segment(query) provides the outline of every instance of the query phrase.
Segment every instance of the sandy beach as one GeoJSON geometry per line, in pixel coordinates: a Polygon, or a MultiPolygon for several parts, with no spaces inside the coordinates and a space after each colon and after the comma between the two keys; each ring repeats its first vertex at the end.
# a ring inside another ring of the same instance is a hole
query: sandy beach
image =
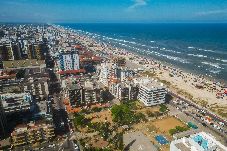
{"type": "Polygon", "coordinates": [[[159,61],[155,60],[152,58],[139,55],[120,48],[116,48],[105,43],[100,43],[91,38],[84,35],[80,35],[77,33],[72,31],[71,34],[74,34],[75,38],[79,40],[81,44],[85,46],[88,49],[92,51],[97,54],[104,54],[109,57],[121,57],[125,58],[128,64],[134,64],[141,69],[143,69],[145,74],[146,74],[152,78],[155,78],[162,82],[167,86],[169,90],[178,94],[185,98],[186,98],[216,113],[217,113],[227,119],[227,96],[224,92],[226,88],[225,85],[227,84],[222,84],[218,82],[214,82],[203,76],[196,75],[192,73],[186,72],[178,68],[173,67],[165,65],[159,61]]]}

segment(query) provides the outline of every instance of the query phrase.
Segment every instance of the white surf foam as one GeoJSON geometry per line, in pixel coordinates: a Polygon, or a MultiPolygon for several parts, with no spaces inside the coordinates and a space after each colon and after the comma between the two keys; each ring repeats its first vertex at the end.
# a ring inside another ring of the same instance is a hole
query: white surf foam
{"type": "Polygon", "coordinates": [[[194,47],[190,46],[189,45],[188,49],[194,49],[194,47]]]}
{"type": "Polygon", "coordinates": [[[217,74],[221,72],[221,70],[210,70],[208,71],[214,74],[217,74]]]}
{"type": "Polygon", "coordinates": [[[207,58],[208,57],[203,55],[197,54],[188,54],[186,55],[191,56],[203,58],[207,58]]]}
{"type": "Polygon", "coordinates": [[[222,62],[227,63],[227,60],[223,60],[225,59],[221,60],[222,62]]]}
{"type": "Polygon", "coordinates": [[[220,66],[218,63],[214,63],[208,62],[204,61],[206,62],[200,62],[203,64],[208,65],[212,67],[214,67],[218,69],[224,69],[221,67],[220,66]]]}
{"type": "Polygon", "coordinates": [[[172,50],[166,49],[162,51],[164,51],[174,53],[180,54],[181,52],[176,51],[172,50]]]}

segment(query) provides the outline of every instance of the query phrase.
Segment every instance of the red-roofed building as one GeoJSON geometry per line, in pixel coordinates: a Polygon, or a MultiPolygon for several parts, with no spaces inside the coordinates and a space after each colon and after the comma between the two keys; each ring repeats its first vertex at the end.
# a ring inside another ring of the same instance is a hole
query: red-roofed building
{"type": "Polygon", "coordinates": [[[83,69],[79,69],[77,70],[70,70],[62,71],[58,71],[58,74],[62,75],[65,74],[76,74],[85,73],[85,70],[83,69]]]}
{"type": "Polygon", "coordinates": [[[77,44],[78,45],[76,45],[73,47],[79,50],[82,50],[83,49],[82,46],[77,44]]]}

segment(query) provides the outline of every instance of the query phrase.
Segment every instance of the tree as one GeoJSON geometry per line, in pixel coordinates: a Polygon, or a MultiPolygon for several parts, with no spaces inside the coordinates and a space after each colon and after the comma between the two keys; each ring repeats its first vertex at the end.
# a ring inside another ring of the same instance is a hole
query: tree
{"type": "Polygon", "coordinates": [[[163,103],[162,105],[161,103],[159,111],[162,112],[162,113],[167,111],[168,110],[167,105],[166,107],[163,103]]]}
{"type": "Polygon", "coordinates": [[[155,114],[153,112],[149,111],[148,111],[145,113],[149,116],[147,117],[155,117],[155,114]]]}
{"type": "Polygon", "coordinates": [[[112,134],[112,131],[108,128],[110,128],[110,123],[108,122],[104,122],[106,123],[101,123],[99,128],[99,132],[105,141],[106,139],[107,141],[108,137],[112,134]]]}
{"type": "Polygon", "coordinates": [[[147,121],[146,116],[142,113],[137,113],[136,116],[136,120],[135,118],[136,122],[142,121],[140,120],[144,121],[147,121]]]}
{"type": "Polygon", "coordinates": [[[99,112],[103,109],[101,108],[95,107],[91,109],[93,110],[91,111],[98,112],[99,112]]]}
{"type": "Polygon", "coordinates": [[[121,133],[117,133],[113,138],[113,141],[112,141],[115,147],[116,148],[120,150],[123,150],[124,149],[123,136],[123,132],[119,132],[121,133]]]}
{"type": "Polygon", "coordinates": [[[175,129],[170,129],[169,131],[170,135],[173,135],[177,133],[177,130],[175,129]]]}
{"type": "Polygon", "coordinates": [[[169,132],[171,135],[181,132],[183,132],[189,130],[189,128],[187,127],[176,126],[175,129],[170,129],[169,132]]]}
{"type": "Polygon", "coordinates": [[[83,114],[75,114],[74,116],[74,120],[73,120],[75,125],[83,126],[88,123],[88,118],[87,120],[83,114]]]}
{"type": "Polygon", "coordinates": [[[114,105],[111,109],[112,114],[113,118],[113,121],[123,125],[127,124],[125,125],[127,125],[133,122],[134,116],[133,112],[131,111],[127,105],[123,104],[119,105],[114,105]]]}
{"type": "Polygon", "coordinates": [[[187,131],[189,128],[187,127],[176,126],[176,130],[179,132],[187,131]]]}

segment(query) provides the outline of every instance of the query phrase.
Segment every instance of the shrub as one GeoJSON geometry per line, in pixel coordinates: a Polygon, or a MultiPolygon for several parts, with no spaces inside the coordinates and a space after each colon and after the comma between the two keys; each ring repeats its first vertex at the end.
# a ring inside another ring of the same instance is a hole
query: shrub
{"type": "Polygon", "coordinates": [[[95,107],[91,109],[93,110],[91,111],[98,112],[99,112],[103,109],[101,108],[95,107]]]}
{"type": "Polygon", "coordinates": [[[155,117],[155,114],[153,112],[149,111],[145,112],[147,113],[148,117],[155,117]]]}
{"type": "Polygon", "coordinates": [[[170,129],[169,132],[172,136],[173,135],[177,133],[182,132],[189,130],[189,128],[187,127],[176,126],[175,129],[170,129]]]}
{"type": "Polygon", "coordinates": [[[140,115],[136,115],[127,104],[122,104],[120,105],[114,105],[111,109],[113,120],[115,122],[116,122],[121,125],[129,125],[135,122],[138,122],[139,118],[140,118],[145,115],[138,114],[140,115]]]}
{"type": "Polygon", "coordinates": [[[169,131],[170,135],[173,135],[177,133],[177,130],[175,129],[170,129],[169,131]]]}
{"type": "Polygon", "coordinates": [[[168,110],[167,105],[166,107],[163,103],[162,105],[161,103],[159,111],[162,112],[166,112],[168,110]]]}

